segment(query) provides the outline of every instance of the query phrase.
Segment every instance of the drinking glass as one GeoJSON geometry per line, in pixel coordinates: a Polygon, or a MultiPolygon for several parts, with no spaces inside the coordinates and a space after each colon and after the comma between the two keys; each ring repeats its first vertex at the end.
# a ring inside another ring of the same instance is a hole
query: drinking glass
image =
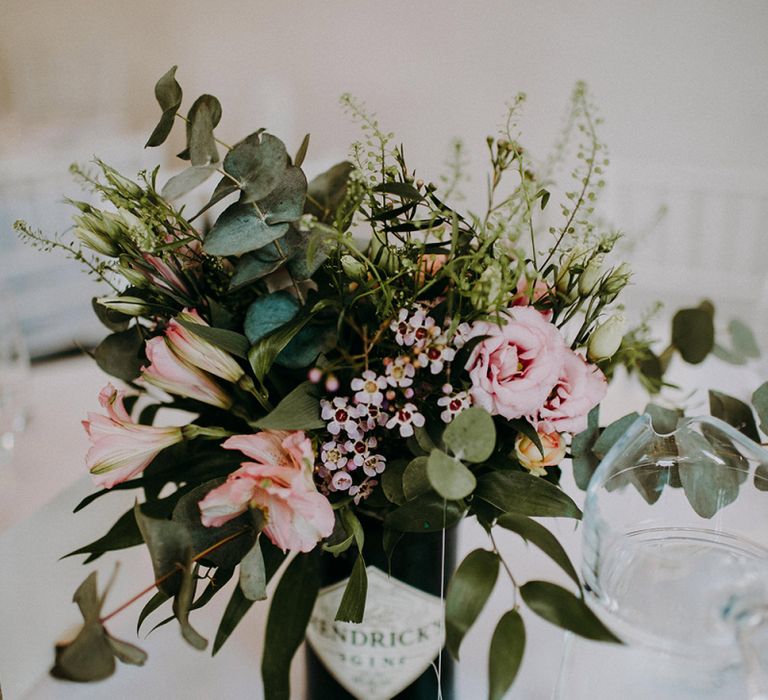
{"type": "Polygon", "coordinates": [[[13,300],[9,294],[0,290],[0,461],[8,461],[16,441],[16,436],[24,429],[27,418],[27,410],[26,397],[28,392],[29,368],[29,358],[21,329],[16,316],[13,300]]]}
{"type": "Polygon", "coordinates": [[[622,646],[568,640],[555,698],[572,700],[620,697],[624,700],[768,700],[768,451],[724,422],[710,417],[682,419],[673,433],[657,434],[648,415],[638,419],[602,460],[587,489],[584,514],[582,570],[590,606],[626,644],[622,646]]]}

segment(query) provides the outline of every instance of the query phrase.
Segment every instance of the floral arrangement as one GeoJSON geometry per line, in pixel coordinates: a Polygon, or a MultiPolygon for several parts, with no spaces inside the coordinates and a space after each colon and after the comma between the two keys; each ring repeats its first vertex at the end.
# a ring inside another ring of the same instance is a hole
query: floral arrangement
{"type": "MultiPolygon", "coordinates": [[[[157,189],[157,169],[130,180],[98,160],[96,174],[76,168],[75,174],[106,203],[102,207],[77,201],[73,240],[51,239],[19,222],[20,235],[43,249],[62,248],[113,290],[93,303],[95,312],[112,333],[93,352],[98,364],[129,387],[106,386],[98,398],[102,408],[82,422],[92,445],[85,459],[99,489],[78,508],[114,490],[137,489],[144,496],[105,536],[76,551],[92,560],[108,551],[144,543],[157,574],[139,622],[170,600],[185,640],[202,650],[208,643],[190,623],[190,611],[208,602],[240,570],[213,647],[217,651],[282,565],[284,573],[272,597],[262,671],[267,698],[288,698],[288,669],[318,594],[317,560],[355,549],[359,554],[337,612],[337,621],[362,621],[367,587],[362,515],[382,522],[387,556],[395,558],[401,533],[440,531],[472,516],[488,531],[490,548],[473,551],[460,563],[446,591],[446,647],[455,656],[503,569],[522,603],[549,621],[593,639],[617,641],[583,602],[580,579],[559,543],[534,516],[580,518],[578,506],[558,487],[561,465],[588,474],[617,432],[599,431],[597,411],[615,367],[623,365],[653,391],[661,389],[665,364],[675,349],[698,362],[712,349],[711,311],[704,307],[678,313],[673,346],[660,356],[653,353],[646,323],[628,331],[617,298],[631,277],[626,264],[608,262],[619,235],[604,232],[593,214],[607,161],[596,133],[598,121],[582,84],[574,90],[569,121],[555,158],[539,166],[522,146],[516,120],[525,96],[514,99],[498,138],[489,138],[488,206],[482,216],[452,208],[463,173],[457,165],[439,187],[421,179],[407,166],[403,150],[351,96],[341,100],[365,134],[345,161],[308,182],[302,169],[309,136],[291,158],[280,139],[261,128],[232,147],[214,137],[222,107],[213,95],[199,96],[184,118],[178,113],[183,97],[173,68],[154,88],[163,115],[146,146],[161,146],[178,118],[186,124],[187,147],[180,155],[190,166],[157,189]],[[495,544],[492,531],[498,526],[514,531],[544,551],[573,579],[576,594],[551,582],[516,582],[495,544]],[[537,224],[549,202],[555,164],[572,145],[577,153],[574,182],[547,231],[537,224]],[[216,175],[219,179],[206,205],[192,216],[174,202],[216,175]],[[161,419],[167,408],[187,411],[187,424],[171,426],[161,419]],[[219,212],[212,227],[204,223],[213,211],[219,212]]],[[[58,645],[54,674],[79,681],[102,679],[114,672],[115,660],[143,664],[144,652],[106,632],[107,613],[93,573],[74,594],[85,621],[76,639],[58,645]]],[[[518,602],[499,620],[490,648],[490,698],[500,698],[514,681],[526,641],[518,602]]]]}

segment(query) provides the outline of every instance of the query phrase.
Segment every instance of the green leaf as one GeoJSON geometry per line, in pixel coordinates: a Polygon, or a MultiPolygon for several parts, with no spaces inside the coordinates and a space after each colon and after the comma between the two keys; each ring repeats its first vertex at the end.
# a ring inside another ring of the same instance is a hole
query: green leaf
{"type": "Polygon", "coordinates": [[[102,680],[112,675],[115,669],[115,656],[104,629],[96,620],[84,625],[74,640],[65,644],[57,644],[54,665],[50,672],[53,677],[78,682],[89,682],[102,680]]]}
{"type": "Polygon", "coordinates": [[[303,382],[286,395],[269,414],[255,422],[255,426],[265,430],[311,430],[325,428],[325,423],[320,416],[320,406],[315,387],[308,382],[303,382]]]}
{"type": "Polygon", "coordinates": [[[98,300],[95,296],[92,300],[92,307],[99,321],[111,331],[116,332],[126,330],[132,317],[105,306],[98,302],[98,300]]]}
{"type": "Polygon", "coordinates": [[[712,350],[714,346],[714,328],[712,315],[704,308],[698,308],[680,309],[673,318],[672,325],[672,343],[679,351],[685,361],[692,364],[697,364],[703,361],[712,350]]]}
{"type": "Polygon", "coordinates": [[[346,507],[341,510],[340,516],[346,532],[354,538],[358,550],[362,553],[364,544],[364,530],[359,520],[350,507],[346,507]]]}
{"type": "Polygon", "coordinates": [[[303,163],[309,146],[310,138],[310,134],[306,134],[303,139],[301,144],[295,155],[294,160],[294,166],[300,167],[303,163]]]}
{"type": "Polygon", "coordinates": [[[305,209],[305,213],[313,215],[322,223],[330,224],[334,222],[337,209],[344,200],[346,195],[348,178],[355,168],[352,164],[346,161],[337,164],[312,180],[309,184],[305,209]]]}
{"type": "Polygon", "coordinates": [[[449,500],[458,500],[466,497],[473,492],[477,483],[475,476],[468,468],[455,458],[451,457],[440,450],[434,448],[427,461],[427,474],[429,482],[438,494],[449,500]]]}
{"type": "Polygon", "coordinates": [[[155,96],[163,112],[160,120],[147,141],[145,147],[155,147],[164,143],[171,131],[174,123],[176,114],[182,102],[182,89],[174,77],[178,66],[174,66],[159,79],[155,86],[155,96]]]}
{"type": "Polygon", "coordinates": [[[297,167],[288,167],[274,189],[265,197],[257,201],[259,208],[265,215],[265,221],[269,224],[297,221],[302,215],[307,191],[307,180],[301,169],[297,167]]]}
{"type": "Polygon", "coordinates": [[[403,485],[403,476],[409,462],[405,460],[393,460],[387,463],[387,467],[383,473],[381,479],[382,489],[387,499],[391,502],[397,505],[401,505],[406,502],[406,498],[403,485]]]}
{"type": "Polygon", "coordinates": [[[584,601],[565,589],[553,583],[544,581],[531,581],[521,586],[520,591],[523,599],[530,609],[538,615],[549,622],[588,639],[618,643],[622,643],[612,632],[605,627],[584,601]]]}
{"type": "Polygon", "coordinates": [[[645,408],[644,413],[650,416],[654,431],[661,435],[665,435],[675,431],[679,420],[683,415],[682,411],[669,409],[650,403],[645,408]]]}
{"type": "Polygon", "coordinates": [[[267,622],[261,670],[265,696],[271,700],[290,700],[290,685],[289,676],[291,661],[298,647],[304,639],[307,625],[318,593],[320,583],[319,552],[316,550],[307,554],[298,554],[291,562],[285,571],[274,593],[267,622]]]}
{"type": "Polygon", "coordinates": [[[516,471],[496,471],[479,477],[474,497],[484,500],[506,513],[514,513],[536,517],[568,517],[581,519],[581,511],[569,496],[556,486],[545,480],[527,473],[516,471]]]}
{"type": "Polygon", "coordinates": [[[274,259],[264,259],[254,254],[246,254],[238,260],[234,274],[230,280],[230,291],[235,291],[256,281],[270,274],[282,266],[286,261],[280,258],[274,259]]]}
{"type": "Polygon", "coordinates": [[[256,299],[247,310],[244,325],[246,336],[252,345],[257,343],[295,318],[300,309],[300,304],[291,294],[285,291],[279,291],[256,299]]]}
{"type": "Polygon", "coordinates": [[[581,589],[581,583],[577,573],[567,554],[555,536],[545,527],[529,517],[512,513],[506,513],[497,519],[497,524],[501,527],[516,533],[528,542],[532,543],[559,565],[581,589]]]}
{"type": "Polygon", "coordinates": [[[402,490],[406,500],[411,500],[424,493],[430,490],[431,486],[427,473],[427,457],[417,457],[408,463],[402,475],[402,490]]]}
{"type": "Polygon", "coordinates": [[[206,164],[206,165],[191,166],[180,173],[170,178],[163,187],[161,191],[161,197],[168,201],[173,201],[182,197],[206,181],[217,170],[215,165],[206,164]]]}
{"type": "Polygon", "coordinates": [[[236,144],[224,159],[223,169],[238,182],[243,194],[241,199],[243,203],[252,202],[263,199],[277,187],[284,175],[288,165],[288,156],[283,142],[275,136],[259,130],[236,144]]]}
{"type": "MultiPolygon", "coordinates": [[[[213,656],[218,652],[251,607],[254,601],[248,600],[244,595],[239,585],[234,590],[223,615],[213,645],[212,652],[213,656]]],[[[262,536],[259,540],[262,551],[265,567],[266,582],[268,583],[277,571],[285,558],[285,554],[262,536]]]]}
{"type": "Polygon", "coordinates": [[[238,185],[232,181],[231,177],[224,176],[218,183],[208,202],[193,216],[189,220],[190,222],[196,219],[206,211],[223,199],[239,190],[238,185]]]}
{"type": "Polygon", "coordinates": [[[264,560],[260,542],[257,540],[251,549],[240,562],[240,568],[239,585],[245,597],[249,600],[254,601],[266,599],[266,574],[264,560]]]}
{"type": "Polygon", "coordinates": [[[460,521],[466,510],[464,502],[446,501],[436,493],[425,493],[412,500],[405,503],[386,515],[384,520],[385,526],[405,532],[430,532],[442,530],[444,526],[449,527],[460,521]]]}
{"type": "Polygon", "coordinates": [[[252,205],[238,202],[231,205],[222,213],[206,236],[203,245],[204,249],[208,254],[221,256],[238,255],[261,248],[273,242],[284,235],[290,226],[286,223],[271,225],[264,220],[252,205]]]}
{"type": "Polygon", "coordinates": [[[146,618],[170,599],[170,596],[161,590],[157,590],[150,600],[146,603],[141,612],[137,621],[136,632],[137,636],[139,634],[141,627],[146,618]]]}
{"type": "Polygon", "coordinates": [[[675,437],[681,453],[701,456],[697,458],[678,461],[678,473],[686,496],[693,510],[700,516],[708,519],[713,517],[719,510],[735,500],[738,495],[739,485],[738,472],[730,468],[726,460],[716,455],[712,445],[706,438],[690,430],[682,430],[675,437]]]}
{"type": "Polygon", "coordinates": [[[142,366],[145,362],[143,355],[144,341],[138,325],[127,330],[114,333],[106,337],[96,348],[94,352],[94,358],[98,366],[107,373],[125,381],[131,381],[140,376],[142,366]]]}
{"type": "Polygon", "coordinates": [[[219,100],[211,95],[203,94],[193,104],[188,113],[187,120],[187,150],[184,155],[188,154],[192,166],[202,166],[218,162],[219,158],[213,131],[220,121],[222,112],[219,100]]]}
{"type": "Polygon", "coordinates": [[[747,358],[755,359],[761,357],[760,349],[756,341],[753,333],[750,327],[742,321],[738,319],[734,319],[729,322],[728,330],[731,336],[734,350],[739,354],[747,358]]]}
{"type": "Polygon", "coordinates": [[[365,564],[362,555],[359,555],[354,565],[334,620],[355,623],[363,622],[368,586],[365,564]]]}
{"type": "Polygon", "coordinates": [[[588,413],[588,426],[584,431],[574,436],[571,445],[571,449],[574,477],[577,487],[583,490],[587,488],[590,480],[600,461],[598,457],[593,453],[592,448],[599,435],[599,404],[588,413]]]}
{"type": "Polygon", "coordinates": [[[476,463],[482,462],[489,458],[494,450],[496,439],[496,432],[493,420],[489,414],[484,409],[477,407],[470,407],[456,416],[446,428],[443,434],[443,441],[448,448],[457,458],[476,463]]]}
{"type": "Polygon", "coordinates": [[[328,249],[311,250],[308,246],[306,249],[300,248],[291,256],[287,263],[287,268],[294,280],[299,281],[310,279],[328,258],[328,249]]]}
{"type": "Polygon", "coordinates": [[[182,574],[180,589],[174,599],[173,608],[174,614],[179,622],[183,638],[192,646],[197,649],[202,651],[207,647],[208,641],[194,629],[189,621],[189,613],[194,597],[197,579],[197,566],[188,565],[184,570],[182,574]]]}
{"type": "Polygon", "coordinates": [[[147,653],[138,647],[125,641],[117,639],[107,634],[107,641],[113,653],[121,662],[133,665],[140,666],[144,665],[148,657],[147,653]]]}
{"type": "MultiPolygon", "coordinates": [[[[150,518],[142,513],[137,502],[134,508],[134,516],[149,551],[152,562],[155,579],[159,579],[176,570],[180,570],[187,566],[193,554],[192,543],[188,530],[180,523],[162,519],[150,518]]],[[[158,585],[159,589],[170,595],[176,595],[180,589],[182,576],[172,576],[158,585]]]]}
{"type": "Polygon", "coordinates": [[[524,653],[526,638],[524,622],[521,616],[517,610],[510,610],[502,616],[496,627],[491,640],[489,655],[489,700],[501,700],[513,683],[519,670],[524,653]]]}
{"type": "Polygon", "coordinates": [[[423,199],[423,195],[411,184],[399,182],[386,182],[376,185],[373,189],[374,192],[378,192],[395,195],[405,200],[419,200],[423,199]]]}
{"type": "Polygon", "coordinates": [[[758,431],[751,408],[745,403],[735,398],[710,389],[709,396],[710,414],[724,421],[735,428],[755,442],[760,442],[758,431]]]}
{"type": "Polygon", "coordinates": [[[67,554],[63,558],[83,554],[91,554],[87,561],[91,561],[108,551],[113,551],[139,545],[144,542],[142,535],[137,525],[133,507],[118,519],[105,535],[94,541],[67,554]]]}
{"type": "Polygon", "coordinates": [[[499,567],[499,558],[495,553],[482,549],[476,549],[466,556],[453,575],[447,588],[445,620],[446,630],[446,647],[453,657],[458,661],[460,645],[466,633],[474,623],[485,605],[495,585],[499,567]]]}
{"type": "Polygon", "coordinates": [[[752,401],[760,421],[760,427],[763,433],[768,433],[768,382],[765,382],[752,394],[752,401]]]}
{"type": "Polygon", "coordinates": [[[615,442],[619,440],[639,416],[636,412],[633,412],[615,421],[604,429],[595,443],[592,450],[598,457],[603,458],[614,444],[615,442]]]}
{"type": "Polygon", "coordinates": [[[245,359],[247,355],[250,345],[246,337],[232,330],[204,325],[186,320],[182,318],[176,318],[176,321],[186,329],[215,346],[237,357],[245,359]]]}

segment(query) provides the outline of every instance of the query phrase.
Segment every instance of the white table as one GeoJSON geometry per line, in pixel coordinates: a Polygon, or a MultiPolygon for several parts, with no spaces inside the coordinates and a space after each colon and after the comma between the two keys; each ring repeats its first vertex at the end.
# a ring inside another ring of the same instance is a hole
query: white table
{"type": "MultiPolygon", "coordinates": [[[[12,463],[0,468],[0,680],[6,700],[53,700],[142,697],[147,700],[227,698],[261,699],[260,661],[266,604],[256,604],[215,659],[192,649],[181,639],[177,625],[171,623],[138,642],[150,655],[144,668],[120,665],[116,674],[104,682],[86,685],[59,682],[46,674],[53,660],[53,642],[80,619],[70,595],[95,565],[81,566],[82,557],[58,560],[60,556],[100,536],[134,500],[131,492],[114,492],[73,516],[71,510],[93,488],[82,461],[88,444],[79,422],[89,410],[98,410],[97,393],[107,379],[87,357],[35,367],[29,393],[33,416],[28,430],[20,438],[12,463]]],[[[526,613],[529,649],[509,698],[549,700],[557,676],[563,645],[562,631],[526,613]]],[[[486,696],[487,650],[496,619],[512,605],[512,592],[501,575],[496,590],[474,628],[464,640],[458,675],[458,698],[472,700],[486,696]]],[[[117,560],[122,565],[107,606],[108,610],[127,599],[153,579],[146,549],[139,547],[104,556],[96,564],[103,584],[117,560]]],[[[547,579],[569,586],[566,576],[536,548],[527,548],[516,535],[500,531],[498,541],[505,558],[519,580],[547,579]]],[[[709,384],[743,397],[760,382],[755,373],[706,366],[697,370],[709,384]]],[[[647,398],[636,388],[620,380],[605,405],[608,419],[642,408],[647,398]]],[[[212,603],[192,615],[195,627],[212,640],[229,594],[223,590],[212,603]]],[[[547,523],[566,546],[578,566],[579,535],[572,520],[554,520],[547,523]]],[[[115,636],[136,642],[135,622],[142,603],[111,620],[108,628],[115,636]]],[[[481,529],[469,521],[460,526],[459,556],[488,542],[481,529]]],[[[292,667],[292,686],[297,700],[302,697],[304,665],[301,650],[292,667]]],[[[578,501],[582,498],[565,472],[564,486],[578,501]]]]}

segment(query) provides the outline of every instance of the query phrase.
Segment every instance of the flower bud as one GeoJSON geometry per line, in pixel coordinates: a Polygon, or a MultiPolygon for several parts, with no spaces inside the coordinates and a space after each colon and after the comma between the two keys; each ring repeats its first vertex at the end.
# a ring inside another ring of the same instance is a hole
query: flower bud
{"type": "Polygon", "coordinates": [[[566,446],[563,436],[557,432],[545,433],[539,432],[538,435],[543,449],[543,453],[534,442],[520,432],[515,441],[515,454],[521,465],[535,476],[546,476],[546,471],[544,467],[557,465],[565,458],[566,446]]]}
{"type": "Polygon", "coordinates": [[[116,297],[106,297],[98,298],[97,301],[101,305],[130,316],[141,316],[149,313],[151,309],[144,300],[137,297],[127,296],[120,296],[116,297]]]}
{"type": "Polygon", "coordinates": [[[130,198],[139,198],[143,193],[142,188],[134,182],[122,175],[112,168],[102,163],[101,164],[104,174],[107,180],[122,194],[130,198]]]}
{"type": "Polygon", "coordinates": [[[400,261],[398,255],[392,251],[392,248],[375,235],[374,235],[371,241],[370,248],[370,257],[377,266],[390,274],[394,274],[400,270],[400,261]]]}
{"type": "Polygon", "coordinates": [[[589,296],[594,290],[602,275],[604,254],[596,254],[590,259],[579,280],[578,290],[580,295],[583,297],[589,296]]]}
{"type": "Polygon", "coordinates": [[[590,336],[588,344],[588,358],[593,361],[603,360],[612,357],[621,345],[626,323],[624,315],[620,313],[617,313],[596,328],[590,336]]]}
{"type": "Polygon", "coordinates": [[[132,267],[123,257],[117,267],[117,271],[134,287],[142,288],[148,286],[148,280],[146,275],[132,267]]]}
{"type": "Polygon", "coordinates": [[[614,297],[628,284],[631,274],[631,268],[627,263],[623,263],[617,268],[612,270],[605,283],[602,290],[606,295],[613,295],[614,297]]]}
{"type": "Polygon", "coordinates": [[[564,296],[568,294],[570,285],[570,274],[573,264],[584,255],[584,251],[578,246],[565,253],[560,258],[560,263],[556,280],[556,287],[558,292],[564,296]]]}
{"type": "Polygon", "coordinates": [[[109,238],[97,232],[82,226],[75,226],[74,233],[78,240],[84,245],[100,254],[111,257],[117,257],[120,251],[109,238]]]}
{"type": "Polygon", "coordinates": [[[347,276],[355,280],[361,280],[365,278],[366,274],[366,268],[364,264],[351,255],[346,254],[341,257],[341,264],[344,271],[347,276]]]}

